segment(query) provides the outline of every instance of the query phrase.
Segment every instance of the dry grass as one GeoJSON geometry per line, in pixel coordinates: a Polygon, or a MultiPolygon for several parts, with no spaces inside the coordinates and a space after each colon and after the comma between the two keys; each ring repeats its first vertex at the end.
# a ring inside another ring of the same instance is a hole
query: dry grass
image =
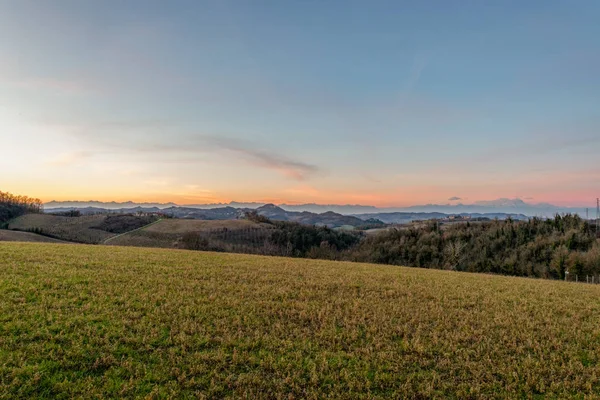
{"type": "Polygon", "coordinates": [[[166,219],[144,229],[151,232],[172,233],[186,233],[192,231],[207,231],[224,228],[233,229],[242,229],[254,227],[258,225],[254,222],[247,220],[202,220],[180,219],[166,219]]]}
{"type": "Polygon", "coordinates": [[[94,244],[101,243],[116,234],[92,228],[99,225],[106,219],[106,215],[95,215],[76,217],[69,217],[44,214],[27,214],[12,220],[7,228],[22,231],[36,231],[62,240],[94,244]]]}
{"type": "Polygon", "coordinates": [[[4,230],[0,230],[0,241],[32,242],[58,243],[66,243],[59,240],[36,234],[27,232],[14,231],[4,230]]]}
{"type": "Polygon", "coordinates": [[[110,245],[168,248],[182,248],[182,239],[185,234],[191,232],[196,232],[210,239],[213,244],[221,246],[225,248],[232,244],[247,244],[250,240],[252,235],[246,232],[254,229],[263,232],[273,227],[270,225],[264,224],[260,224],[247,220],[198,220],[176,219],[165,219],[147,227],[135,231],[110,240],[110,245]],[[228,232],[221,232],[224,230],[228,232]]]}
{"type": "Polygon", "coordinates": [[[518,278],[338,262],[138,248],[0,243],[0,397],[171,398],[455,398],[600,397],[600,323],[600,286],[518,278]]]}

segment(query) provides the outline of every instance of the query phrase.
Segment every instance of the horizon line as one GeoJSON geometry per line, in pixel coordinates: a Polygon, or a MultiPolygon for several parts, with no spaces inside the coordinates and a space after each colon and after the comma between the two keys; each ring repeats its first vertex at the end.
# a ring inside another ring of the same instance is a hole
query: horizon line
{"type": "Polygon", "coordinates": [[[244,201],[232,200],[228,202],[196,203],[179,203],[172,201],[167,202],[153,201],[136,201],[130,200],[122,201],[110,200],[112,201],[92,200],[52,200],[47,202],[43,202],[44,205],[52,203],[87,203],[118,204],[135,204],[142,205],[146,204],[165,205],[170,205],[182,207],[189,206],[210,206],[221,205],[225,206],[235,204],[245,204],[264,205],[271,204],[279,206],[325,206],[348,207],[358,207],[382,209],[407,208],[434,206],[444,206],[457,207],[461,206],[496,207],[503,207],[499,204],[479,204],[482,203],[491,203],[502,200],[515,201],[520,201],[526,206],[550,206],[560,208],[587,208],[593,211],[595,207],[580,205],[559,205],[544,201],[534,203],[528,202],[521,198],[517,197],[513,198],[498,198],[490,200],[479,200],[469,203],[458,202],[413,204],[404,206],[400,205],[382,206],[378,206],[370,204],[330,203],[300,202],[277,202],[255,201],[244,201]]]}

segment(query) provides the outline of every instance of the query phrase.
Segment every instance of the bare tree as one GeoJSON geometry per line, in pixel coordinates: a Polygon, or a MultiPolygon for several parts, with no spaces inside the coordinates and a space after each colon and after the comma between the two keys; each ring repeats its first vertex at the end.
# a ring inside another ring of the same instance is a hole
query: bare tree
{"type": "Polygon", "coordinates": [[[456,270],[457,266],[463,261],[464,257],[463,251],[467,245],[462,241],[456,240],[446,244],[444,250],[444,254],[446,262],[446,266],[451,270],[456,270]]]}

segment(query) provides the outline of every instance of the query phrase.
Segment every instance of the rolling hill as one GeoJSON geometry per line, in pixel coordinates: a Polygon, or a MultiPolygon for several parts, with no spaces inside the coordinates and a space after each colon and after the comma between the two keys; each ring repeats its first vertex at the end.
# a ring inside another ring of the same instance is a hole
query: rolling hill
{"type": "Polygon", "coordinates": [[[62,240],[84,243],[95,244],[100,243],[116,234],[95,228],[106,219],[106,215],[90,215],[78,217],[70,217],[41,214],[26,214],[11,221],[8,225],[8,229],[38,233],[62,240]]]}
{"type": "Polygon", "coordinates": [[[119,234],[129,232],[154,222],[157,218],[153,216],[121,215],[84,215],[77,217],[73,217],[44,214],[26,214],[11,221],[8,225],[8,229],[18,231],[31,232],[66,241],[93,244],[99,244],[119,234]]]}
{"type": "Polygon", "coordinates": [[[265,240],[273,228],[270,224],[260,224],[247,220],[204,220],[182,219],[165,219],[143,228],[108,239],[105,243],[112,245],[169,248],[187,248],[186,235],[193,234],[208,241],[207,247],[217,248],[232,251],[242,252],[250,247],[262,247],[265,240]]]}
{"type": "Polygon", "coordinates": [[[0,243],[0,368],[0,392],[8,398],[365,398],[597,398],[600,394],[599,330],[597,320],[600,310],[600,285],[596,285],[352,263],[142,248],[24,243],[0,243]]]}
{"type": "Polygon", "coordinates": [[[0,230],[0,241],[26,242],[34,242],[57,243],[66,243],[66,242],[56,239],[33,233],[29,232],[14,231],[4,230],[0,230]]]}
{"type": "Polygon", "coordinates": [[[211,220],[234,220],[243,218],[246,213],[254,211],[261,215],[277,221],[289,221],[309,225],[326,226],[332,228],[347,226],[362,228],[366,226],[383,225],[382,221],[376,221],[369,217],[361,218],[335,213],[330,211],[319,214],[310,212],[287,211],[271,203],[254,209],[227,207],[204,209],[189,207],[169,207],[165,208],[149,207],[141,207],[114,209],[106,209],[94,207],[78,208],[72,207],[48,209],[47,213],[60,213],[73,210],[77,210],[84,215],[107,214],[114,214],[153,213],[160,214],[175,218],[184,219],[211,220]]]}

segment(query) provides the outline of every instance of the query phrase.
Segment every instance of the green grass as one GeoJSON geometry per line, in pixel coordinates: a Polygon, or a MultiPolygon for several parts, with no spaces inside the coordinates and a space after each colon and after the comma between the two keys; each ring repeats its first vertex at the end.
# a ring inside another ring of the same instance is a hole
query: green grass
{"type": "Polygon", "coordinates": [[[310,260],[126,247],[11,243],[0,243],[0,397],[5,398],[176,398],[455,398],[600,397],[600,286],[487,275],[310,260]]]}

